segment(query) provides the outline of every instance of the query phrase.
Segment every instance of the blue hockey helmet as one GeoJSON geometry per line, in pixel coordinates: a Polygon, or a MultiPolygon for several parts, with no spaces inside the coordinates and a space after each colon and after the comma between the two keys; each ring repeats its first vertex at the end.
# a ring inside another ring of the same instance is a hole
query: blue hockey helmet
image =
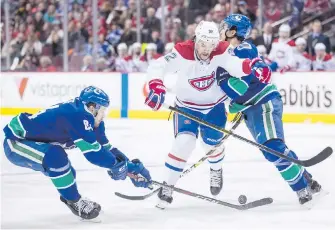
{"type": "Polygon", "coordinates": [[[80,101],[81,101],[86,104],[89,103],[94,103],[101,106],[108,107],[110,102],[109,97],[104,91],[94,86],[88,86],[82,90],[79,97],[80,101]]]}
{"type": "Polygon", "coordinates": [[[228,16],[221,22],[220,27],[220,32],[223,30],[227,31],[228,30],[232,30],[232,29],[236,30],[236,36],[242,40],[246,39],[250,33],[252,26],[251,22],[249,18],[241,14],[232,14],[228,16]]]}

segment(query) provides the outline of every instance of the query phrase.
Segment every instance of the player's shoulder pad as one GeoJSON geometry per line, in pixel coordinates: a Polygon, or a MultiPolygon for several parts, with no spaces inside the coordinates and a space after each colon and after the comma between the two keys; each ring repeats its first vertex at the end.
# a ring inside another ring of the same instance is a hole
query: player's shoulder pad
{"type": "Polygon", "coordinates": [[[304,57],[310,60],[314,59],[313,58],[311,55],[306,52],[304,52],[303,55],[304,57]]]}
{"type": "Polygon", "coordinates": [[[294,40],[289,40],[291,41],[287,42],[288,45],[292,47],[295,47],[296,45],[294,40]]]}
{"type": "Polygon", "coordinates": [[[175,50],[179,53],[181,57],[187,60],[195,60],[194,53],[195,45],[194,41],[190,40],[185,41],[180,43],[177,43],[174,47],[175,50]]]}
{"type": "Polygon", "coordinates": [[[132,56],[130,55],[126,56],[124,59],[125,61],[129,61],[132,60],[132,56]]]}
{"type": "Polygon", "coordinates": [[[256,47],[252,44],[248,42],[242,42],[240,45],[235,48],[234,52],[237,57],[242,58],[248,58],[250,59],[258,57],[258,51],[256,47]]]}
{"type": "Polygon", "coordinates": [[[328,54],[326,54],[323,61],[328,61],[332,59],[332,55],[328,54]]]}

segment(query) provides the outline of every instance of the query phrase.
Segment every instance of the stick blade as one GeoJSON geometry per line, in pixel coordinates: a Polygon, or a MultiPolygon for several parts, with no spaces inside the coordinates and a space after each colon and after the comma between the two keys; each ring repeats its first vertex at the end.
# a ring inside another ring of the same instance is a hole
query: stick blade
{"type": "Polygon", "coordinates": [[[146,195],[138,196],[132,196],[124,194],[117,192],[113,193],[117,196],[124,199],[131,200],[135,200],[133,201],[140,200],[144,200],[150,197],[155,194],[160,190],[158,189],[156,189],[156,190],[146,195]]]}
{"type": "Polygon", "coordinates": [[[302,161],[302,165],[305,167],[309,167],[317,164],[323,161],[328,158],[328,157],[332,155],[333,151],[333,149],[332,148],[328,146],[318,154],[315,156],[307,160],[302,161]]]}

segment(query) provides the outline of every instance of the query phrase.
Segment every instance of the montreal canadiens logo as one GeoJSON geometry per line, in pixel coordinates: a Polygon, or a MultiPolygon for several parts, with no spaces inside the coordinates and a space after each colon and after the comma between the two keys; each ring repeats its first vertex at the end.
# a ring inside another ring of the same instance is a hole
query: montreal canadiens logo
{"type": "Polygon", "coordinates": [[[215,73],[214,71],[210,74],[212,75],[207,76],[199,77],[201,78],[190,79],[189,82],[192,87],[200,91],[205,91],[209,89],[213,84],[215,80],[215,73]]]}

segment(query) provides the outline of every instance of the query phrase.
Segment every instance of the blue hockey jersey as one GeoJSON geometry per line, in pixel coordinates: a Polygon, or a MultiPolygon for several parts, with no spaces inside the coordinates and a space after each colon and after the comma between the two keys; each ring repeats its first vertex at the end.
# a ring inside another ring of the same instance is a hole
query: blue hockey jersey
{"type": "Polygon", "coordinates": [[[115,163],[115,157],[110,151],[112,148],[105,134],[105,128],[103,120],[97,128],[94,127],[94,116],[88,111],[86,106],[77,98],[68,102],[57,104],[36,114],[22,113],[12,119],[8,125],[4,129],[5,136],[10,139],[15,140],[23,139],[38,142],[48,143],[62,146],[64,148],[78,147],[88,160],[92,163],[102,167],[111,168],[115,163]]]}
{"type": "MultiPolygon", "coordinates": [[[[249,75],[241,78],[237,78],[230,76],[228,72],[222,67],[218,67],[216,73],[216,78],[218,79],[218,83],[221,88],[227,95],[231,100],[229,111],[230,113],[234,113],[245,110],[253,105],[265,102],[275,97],[280,95],[275,85],[269,84],[261,83],[256,76],[252,73],[249,75]]],[[[234,49],[229,50],[231,54],[240,58],[247,58],[252,59],[258,57],[258,53],[257,49],[254,45],[247,42],[243,42],[238,46],[234,49]]]]}

